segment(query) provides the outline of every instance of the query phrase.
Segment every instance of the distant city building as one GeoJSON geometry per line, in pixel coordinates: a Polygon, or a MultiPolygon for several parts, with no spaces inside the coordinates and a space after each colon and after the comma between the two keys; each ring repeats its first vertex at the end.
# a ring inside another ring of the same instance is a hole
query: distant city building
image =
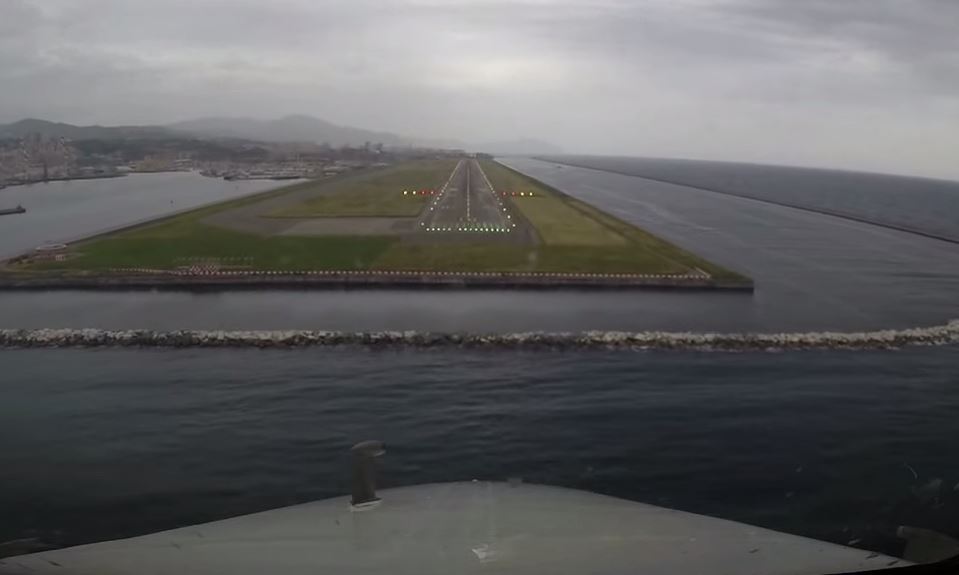
{"type": "Polygon", "coordinates": [[[0,180],[10,182],[26,182],[68,177],[76,167],[78,153],[67,138],[51,138],[36,133],[19,139],[0,142],[0,180]]]}

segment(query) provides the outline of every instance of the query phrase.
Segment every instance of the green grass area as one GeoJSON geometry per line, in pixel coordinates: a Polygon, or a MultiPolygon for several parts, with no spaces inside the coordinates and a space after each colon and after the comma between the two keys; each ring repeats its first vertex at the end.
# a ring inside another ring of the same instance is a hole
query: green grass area
{"type": "Polygon", "coordinates": [[[293,217],[297,218],[320,217],[410,217],[418,215],[430,197],[422,194],[402,194],[406,191],[439,190],[449,177],[456,165],[456,160],[430,160],[399,165],[380,172],[373,173],[363,178],[339,182],[325,186],[325,194],[297,205],[271,212],[269,217],[293,217]]]}
{"type": "Polygon", "coordinates": [[[532,197],[520,197],[512,198],[513,203],[523,215],[535,228],[545,244],[559,246],[583,246],[606,247],[624,246],[628,243],[627,239],[609,227],[577,210],[566,201],[554,195],[546,193],[539,193],[532,197]]]}
{"type": "Polygon", "coordinates": [[[530,263],[528,249],[511,245],[442,243],[432,244],[418,244],[397,242],[384,252],[374,263],[374,269],[420,271],[532,271],[538,268],[530,263]]]}
{"type": "Polygon", "coordinates": [[[464,245],[444,244],[418,245],[399,242],[394,244],[373,262],[373,269],[420,271],[442,270],[451,271],[603,273],[681,273],[687,271],[686,267],[646,252],[632,252],[621,250],[599,250],[590,246],[528,246],[468,244],[464,245]]]}
{"type": "Polygon", "coordinates": [[[337,236],[315,237],[263,237],[223,229],[198,223],[179,223],[156,230],[156,235],[146,231],[108,237],[77,246],[74,257],[63,262],[45,262],[32,265],[35,270],[99,270],[135,267],[169,269],[187,265],[190,259],[213,261],[243,259],[243,267],[266,270],[351,269],[368,269],[374,260],[389,248],[396,238],[375,236],[358,238],[337,236]]]}

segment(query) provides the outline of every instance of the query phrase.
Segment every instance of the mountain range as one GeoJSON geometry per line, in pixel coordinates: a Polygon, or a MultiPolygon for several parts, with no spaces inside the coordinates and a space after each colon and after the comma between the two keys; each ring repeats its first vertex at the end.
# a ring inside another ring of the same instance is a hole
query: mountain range
{"type": "Polygon", "coordinates": [[[504,155],[511,154],[562,154],[562,149],[542,141],[529,138],[481,144],[473,144],[452,140],[434,140],[406,137],[391,133],[339,125],[306,115],[291,115],[279,119],[265,120],[237,117],[207,117],[160,126],[82,126],[36,119],[27,119],[0,126],[0,139],[18,138],[31,134],[41,134],[48,137],[64,137],[74,140],[113,139],[145,139],[187,137],[206,139],[230,138],[266,142],[308,142],[338,146],[359,146],[366,142],[383,144],[389,147],[403,147],[408,146],[463,149],[504,155]]]}
{"type": "Polygon", "coordinates": [[[172,136],[171,131],[159,126],[116,126],[112,127],[98,126],[78,126],[70,124],[36,119],[26,119],[16,122],[0,126],[0,139],[20,138],[30,135],[37,134],[47,137],[64,137],[73,140],[112,139],[147,138],[160,138],[172,136]]]}
{"type": "Polygon", "coordinates": [[[169,130],[188,133],[194,136],[236,138],[272,142],[302,142],[325,143],[336,146],[348,145],[357,146],[367,142],[374,143],[379,142],[389,146],[401,146],[407,143],[403,138],[394,134],[338,125],[309,116],[301,115],[293,115],[273,120],[262,120],[238,117],[212,117],[180,122],[164,126],[169,130]]]}

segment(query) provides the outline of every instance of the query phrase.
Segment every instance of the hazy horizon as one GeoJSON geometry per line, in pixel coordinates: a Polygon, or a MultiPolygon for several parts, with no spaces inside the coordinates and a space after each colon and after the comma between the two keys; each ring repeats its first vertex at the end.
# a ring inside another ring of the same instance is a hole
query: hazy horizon
{"type": "Polygon", "coordinates": [[[959,148],[959,43],[954,34],[959,5],[945,0],[847,0],[677,0],[599,1],[355,0],[348,2],[217,0],[7,0],[0,31],[0,124],[31,117],[77,124],[165,124],[207,116],[231,116],[270,119],[303,113],[337,124],[417,138],[488,142],[536,138],[575,153],[676,157],[828,167],[959,179],[952,151],[959,148]]]}

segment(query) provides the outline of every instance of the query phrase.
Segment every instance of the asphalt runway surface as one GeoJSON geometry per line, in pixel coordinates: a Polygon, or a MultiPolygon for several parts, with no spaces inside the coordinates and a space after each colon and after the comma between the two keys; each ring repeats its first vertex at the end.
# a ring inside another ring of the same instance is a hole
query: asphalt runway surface
{"type": "Polygon", "coordinates": [[[495,195],[491,185],[476,160],[469,159],[460,162],[447,185],[439,197],[426,208],[423,220],[427,229],[446,232],[503,233],[510,233],[514,226],[506,214],[506,210],[500,198],[495,195]]]}
{"type": "Polygon", "coordinates": [[[734,314],[742,325],[776,326],[780,330],[867,329],[898,328],[939,324],[959,317],[959,248],[954,244],[868,224],[684,186],[653,181],[638,177],[523,158],[508,158],[503,163],[630,222],[714,262],[753,277],[757,291],[748,301],[738,300],[729,308],[730,300],[715,296],[709,310],[699,301],[700,313],[719,316],[734,314]]]}

